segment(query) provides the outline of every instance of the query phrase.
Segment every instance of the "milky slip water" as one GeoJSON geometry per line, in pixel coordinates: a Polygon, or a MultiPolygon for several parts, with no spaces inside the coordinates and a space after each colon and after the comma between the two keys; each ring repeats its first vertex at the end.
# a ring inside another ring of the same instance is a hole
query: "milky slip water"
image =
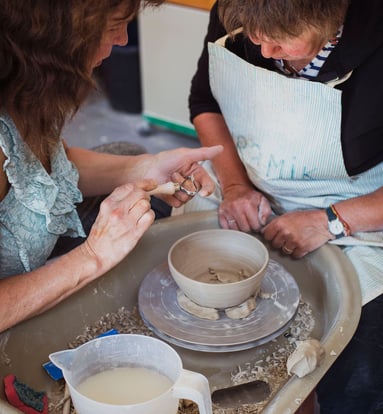
{"type": "Polygon", "coordinates": [[[181,358],[173,348],[163,341],[149,336],[133,334],[118,334],[94,339],[76,348],[56,352],[49,355],[50,360],[61,369],[70,393],[73,404],[77,414],[178,414],[179,399],[192,400],[198,404],[200,414],[212,414],[212,406],[209,383],[206,377],[199,373],[183,369],[181,358]],[[86,388],[90,389],[91,394],[87,394],[86,388]],[[90,386],[85,383],[91,382],[90,386]]]}
{"type": "Polygon", "coordinates": [[[156,398],[168,390],[172,385],[172,381],[164,375],[150,369],[139,367],[120,367],[101,372],[91,376],[77,386],[77,390],[85,396],[91,399],[102,403],[120,405],[127,405],[141,403],[156,398]]]}

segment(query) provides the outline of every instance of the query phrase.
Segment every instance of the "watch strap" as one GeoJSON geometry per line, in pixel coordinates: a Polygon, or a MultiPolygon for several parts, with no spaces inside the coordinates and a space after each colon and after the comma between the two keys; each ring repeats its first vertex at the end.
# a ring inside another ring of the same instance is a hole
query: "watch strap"
{"type": "Polygon", "coordinates": [[[344,228],[345,234],[346,237],[351,235],[351,230],[350,226],[342,217],[337,210],[334,204],[330,205],[330,206],[332,210],[337,217],[340,222],[342,223],[344,228]]]}
{"type": "Polygon", "coordinates": [[[325,209],[328,219],[329,222],[339,219],[339,218],[336,212],[332,207],[332,205],[331,205],[325,209]]]}
{"type": "Polygon", "coordinates": [[[341,218],[334,205],[331,205],[325,209],[328,218],[329,228],[330,233],[334,235],[336,239],[338,239],[344,237],[349,236],[351,232],[350,229],[349,225],[341,218]],[[338,233],[333,233],[335,232],[331,230],[331,223],[334,222],[338,222],[342,229],[342,231],[338,233]]]}

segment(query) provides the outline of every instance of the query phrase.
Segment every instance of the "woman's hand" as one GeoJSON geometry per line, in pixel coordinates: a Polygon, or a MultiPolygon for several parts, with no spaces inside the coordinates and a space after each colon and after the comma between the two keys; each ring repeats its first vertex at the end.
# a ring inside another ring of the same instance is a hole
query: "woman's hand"
{"type": "Polygon", "coordinates": [[[94,257],[98,263],[98,269],[101,274],[109,270],[118,263],[134,248],[138,241],[154,221],[154,212],[151,210],[149,194],[144,190],[153,186],[153,182],[149,180],[147,181],[134,184],[127,184],[117,188],[101,203],[100,211],[86,241],[83,245],[86,254],[94,257]]]}
{"type": "MultiPolygon", "coordinates": [[[[223,151],[223,147],[219,145],[211,147],[204,147],[192,149],[188,148],[181,148],[173,150],[161,152],[150,157],[144,158],[140,164],[135,167],[141,170],[142,178],[146,178],[154,179],[159,184],[171,181],[182,183],[186,177],[192,176],[200,196],[204,197],[210,195],[214,190],[215,186],[213,181],[205,170],[198,162],[211,159],[223,151]]],[[[190,196],[181,191],[177,191],[174,195],[158,195],[172,207],[178,207],[189,200],[190,196]]]]}
{"type": "Polygon", "coordinates": [[[271,208],[268,200],[259,192],[255,190],[253,186],[242,184],[238,184],[225,188],[224,198],[219,208],[219,221],[222,228],[238,230],[245,232],[254,231],[259,231],[266,223],[271,213],[271,208]]]}
{"type": "Polygon", "coordinates": [[[309,210],[305,211],[297,211],[286,213],[281,216],[275,218],[263,228],[262,232],[265,239],[271,242],[272,248],[279,249],[285,254],[290,255],[295,258],[300,258],[322,246],[333,237],[328,230],[328,221],[327,216],[324,210],[309,210]]]}

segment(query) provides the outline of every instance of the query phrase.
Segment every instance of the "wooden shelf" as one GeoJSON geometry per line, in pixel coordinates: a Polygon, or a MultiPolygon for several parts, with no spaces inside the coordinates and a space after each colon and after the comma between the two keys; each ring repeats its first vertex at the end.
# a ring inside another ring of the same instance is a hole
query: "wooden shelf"
{"type": "Polygon", "coordinates": [[[205,10],[210,10],[213,5],[215,1],[216,0],[168,0],[169,3],[181,5],[205,10]]]}

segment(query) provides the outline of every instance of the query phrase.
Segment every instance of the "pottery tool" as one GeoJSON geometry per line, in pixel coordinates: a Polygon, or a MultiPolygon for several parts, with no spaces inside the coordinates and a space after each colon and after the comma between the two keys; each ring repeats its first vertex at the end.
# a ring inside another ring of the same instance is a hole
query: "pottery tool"
{"type": "Polygon", "coordinates": [[[34,390],[27,385],[17,380],[16,375],[9,374],[4,379],[4,386],[6,398],[11,405],[26,414],[48,414],[48,399],[45,392],[39,392],[34,390]]]}
{"type": "Polygon", "coordinates": [[[254,381],[233,386],[227,388],[219,389],[213,392],[212,397],[212,402],[222,409],[236,409],[245,404],[255,404],[266,400],[269,396],[271,391],[269,384],[260,380],[256,380],[254,381]]]}
{"type": "MultiPolygon", "coordinates": [[[[48,362],[47,362],[42,365],[44,369],[48,374],[50,377],[56,381],[63,379],[63,375],[62,370],[50,361],[48,362]]],[[[106,336],[115,335],[119,333],[117,329],[111,329],[97,336],[97,337],[101,337],[106,336]]]]}
{"type": "Polygon", "coordinates": [[[161,184],[152,190],[148,191],[148,194],[152,195],[161,194],[165,194],[172,195],[177,191],[179,191],[181,186],[180,183],[170,182],[166,182],[168,183],[161,184]]]}
{"type": "Polygon", "coordinates": [[[71,400],[69,388],[66,382],[65,386],[64,397],[64,401],[62,414],[68,414],[70,413],[71,405],[71,400]]]}
{"type": "Polygon", "coordinates": [[[194,179],[194,175],[186,176],[182,183],[172,182],[167,182],[159,185],[152,190],[148,191],[148,194],[152,195],[159,194],[164,194],[173,195],[176,191],[180,191],[185,193],[190,197],[194,196],[198,193],[199,189],[194,179]]]}

